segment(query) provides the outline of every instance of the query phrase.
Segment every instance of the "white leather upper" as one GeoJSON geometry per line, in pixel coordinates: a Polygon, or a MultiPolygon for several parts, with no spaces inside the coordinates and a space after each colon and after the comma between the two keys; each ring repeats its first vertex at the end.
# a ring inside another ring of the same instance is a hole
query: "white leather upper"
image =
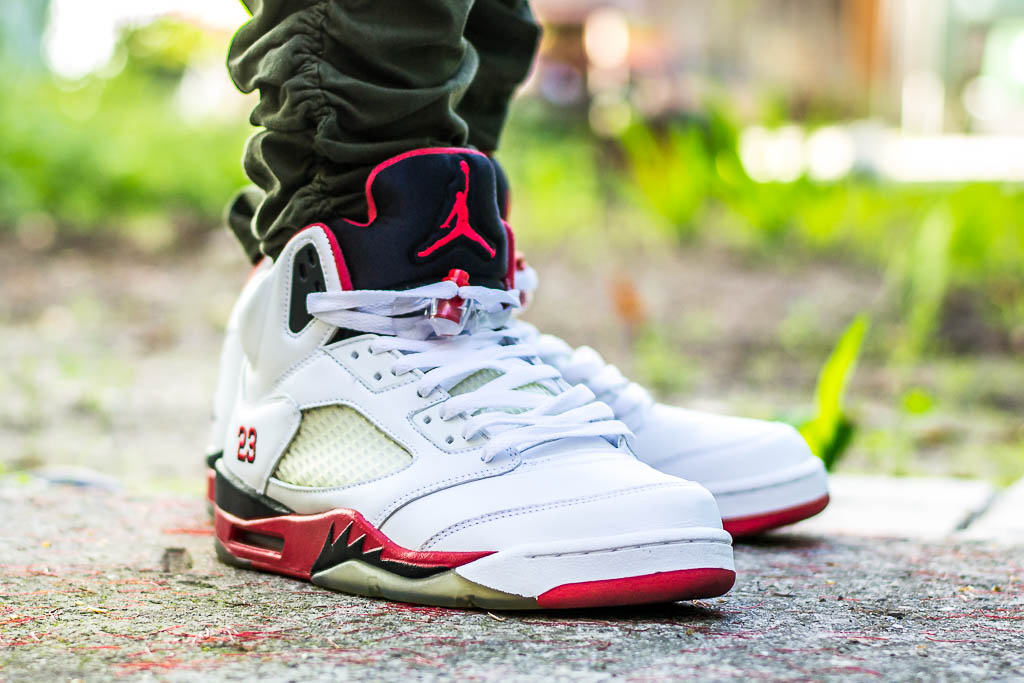
{"type": "Polygon", "coordinates": [[[354,508],[402,546],[434,550],[494,550],[524,543],[696,526],[718,528],[722,525],[713,497],[699,486],[665,475],[638,461],[624,443],[617,447],[600,438],[566,438],[482,463],[480,455],[487,437],[462,438],[462,415],[443,420],[438,409],[449,395],[441,388],[422,398],[417,392],[418,370],[395,376],[390,367],[401,355],[396,351],[372,353],[369,346],[375,335],[360,335],[326,346],[336,328],[315,318],[298,334],[288,328],[293,255],[306,244],[314,244],[324,265],[328,293],[341,288],[330,243],[323,229],[311,228],[293,238],[265,277],[256,282],[238,307],[238,328],[244,359],[231,414],[223,433],[223,466],[254,489],[272,497],[299,513],[314,513],[336,508],[354,508]],[[276,464],[298,427],[303,409],[339,403],[354,408],[413,456],[409,465],[387,476],[350,486],[314,489],[290,485],[272,478],[276,464]],[[254,460],[237,457],[240,427],[257,433],[254,460]]]}
{"type": "Polygon", "coordinates": [[[521,544],[527,528],[530,542],[624,534],[649,529],[719,526],[707,522],[719,515],[713,497],[702,487],[652,470],[623,450],[619,454],[587,453],[525,461],[507,475],[444,490],[399,509],[384,528],[398,542],[427,538],[421,544],[422,549],[470,549],[490,545],[498,549],[521,544]],[[467,518],[465,510],[478,509],[479,513],[467,518]]]}
{"type": "Polygon", "coordinates": [[[788,470],[812,462],[820,462],[811,452],[802,436],[791,426],[783,423],[720,415],[655,404],[645,412],[641,425],[635,428],[635,449],[641,459],[660,470],[676,476],[697,481],[716,494],[745,487],[753,488],[785,477],[788,470]]]}
{"type": "Polygon", "coordinates": [[[239,330],[241,312],[257,289],[259,284],[269,272],[272,266],[270,259],[262,259],[254,268],[229,316],[222,345],[208,440],[207,445],[207,455],[221,450],[223,438],[237,393],[244,357],[239,330]]]}

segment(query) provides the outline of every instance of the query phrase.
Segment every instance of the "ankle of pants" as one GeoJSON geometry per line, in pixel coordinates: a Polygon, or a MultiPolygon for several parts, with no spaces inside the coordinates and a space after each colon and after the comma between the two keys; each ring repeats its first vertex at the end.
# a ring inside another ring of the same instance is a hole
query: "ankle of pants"
{"type": "Polygon", "coordinates": [[[228,69],[237,87],[244,92],[260,91],[260,100],[249,120],[262,128],[247,143],[243,165],[252,182],[264,192],[250,219],[250,238],[242,230],[245,213],[258,196],[251,193],[232,203],[229,223],[251,257],[257,253],[275,256],[295,232],[311,222],[331,217],[365,218],[364,183],[372,168],[385,159],[413,148],[436,146],[464,146],[472,141],[488,150],[495,147],[511,95],[528,70],[539,32],[523,0],[432,0],[246,0],[253,17],[236,34],[229,49],[228,69]],[[474,80],[481,68],[480,53],[468,39],[475,36],[486,59],[479,82],[474,80]],[[479,130],[471,139],[467,116],[479,130]],[[492,22],[503,18],[504,31],[492,22]]]}

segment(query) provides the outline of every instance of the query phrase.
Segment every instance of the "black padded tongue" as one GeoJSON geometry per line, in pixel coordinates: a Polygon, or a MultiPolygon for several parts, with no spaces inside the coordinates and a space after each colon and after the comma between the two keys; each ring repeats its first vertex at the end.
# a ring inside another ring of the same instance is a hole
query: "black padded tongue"
{"type": "Polygon", "coordinates": [[[438,150],[424,149],[400,155],[379,165],[371,174],[367,182],[368,221],[361,222],[341,218],[327,224],[337,237],[354,289],[405,289],[442,280],[454,269],[466,271],[470,277],[470,284],[505,289],[512,247],[498,209],[494,168],[486,156],[473,150],[451,149],[438,150]]]}

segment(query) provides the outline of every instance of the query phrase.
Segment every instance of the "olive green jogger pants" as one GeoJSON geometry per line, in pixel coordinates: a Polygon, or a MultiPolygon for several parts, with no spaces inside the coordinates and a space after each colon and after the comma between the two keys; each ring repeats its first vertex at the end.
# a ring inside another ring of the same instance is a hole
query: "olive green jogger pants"
{"type": "Polygon", "coordinates": [[[259,103],[251,114],[251,123],[261,128],[247,143],[243,161],[246,173],[257,187],[242,192],[229,208],[229,224],[254,262],[262,255],[276,256],[292,234],[311,222],[342,217],[361,219],[366,213],[363,185],[373,166],[401,152],[423,147],[472,145],[488,153],[496,149],[511,97],[529,72],[540,33],[526,0],[243,0],[253,17],[234,36],[228,53],[228,68],[235,85],[245,93],[259,91],[259,103]]]}

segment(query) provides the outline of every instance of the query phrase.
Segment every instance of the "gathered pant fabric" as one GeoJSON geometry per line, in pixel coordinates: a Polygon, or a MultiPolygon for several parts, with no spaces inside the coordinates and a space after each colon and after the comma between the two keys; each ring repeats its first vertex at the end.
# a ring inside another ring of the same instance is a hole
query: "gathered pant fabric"
{"type": "Polygon", "coordinates": [[[252,260],[277,255],[291,236],[307,224],[340,217],[362,220],[366,216],[365,181],[373,167],[392,156],[415,148],[471,145],[489,153],[496,149],[512,95],[528,73],[541,32],[524,0],[243,0],[253,17],[238,30],[229,48],[228,67],[233,82],[243,92],[259,91],[259,101],[249,120],[261,129],[247,141],[243,167],[256,187],[245,190],[229,205],[228,223],[252,260]]]}

